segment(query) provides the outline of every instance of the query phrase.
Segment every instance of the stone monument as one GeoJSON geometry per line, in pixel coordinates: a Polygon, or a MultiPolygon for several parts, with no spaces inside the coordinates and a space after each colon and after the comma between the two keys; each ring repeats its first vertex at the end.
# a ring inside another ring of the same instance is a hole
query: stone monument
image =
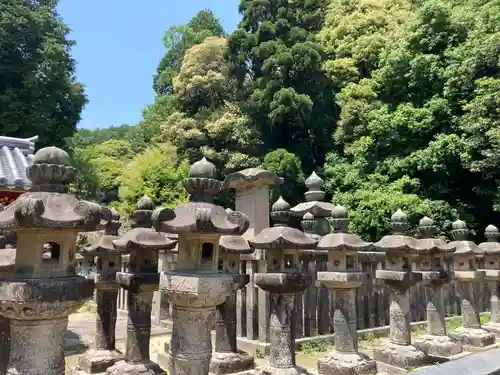
{"type": "MultiPolygon", "coordinates": [[[[391,217],[391,224],[392,234],[384,236],[380,241],[374,244],[376,251],[386,251],[386,264],[385,269],[376,271],[376,278],[384,281],[389,290],[390,342],[386,345],[374,349],[374,357],[381,368],[383,364],[408,369],[426,364],[427,357],[423,352],[412,345],[410,324],[411,320],[410,311],[410,299],[409,290],[411,286],[422,280],[422,275],[412,271],[412,262],[416,257],[419,246],[416,239],[406,235],[408,224],[407,215],[398,209],[391,217]]],[[[390,370],[398,371],[389,367],[390,370]]]]}
{"type": "Polygon", "coordinates": [[[176,245],[176,241],[169,239],[162,233],[156,232],[152,227],[152,216],[154,208],[154,203],[146,194],[137,203],[137,208],[134,212],[134,227],[120,238],[113,241],[113,246],[120,251],[129,253],[129,272],[116,272],[116,281],[120,286],[128,291],[127,298],[128,315],[125,359],[117,362],[106,370],[108,375],[119,375],[128,374],[132,375],[167,374],[161,367],[150,359],[151,312],[152,312],[153,293],[158,289],[159,282],[158,263],[159,251],[172,249],[176,245]]]}
{"type": "Polygon", "coordinates": [[[493,333],[498,337],[500,334],[500,257],[500,243],[498,242],[499,236],[498,228],[490,224],[485,231],[485,236],[487,241],[478,245],[479,249],[483,251],[484,257],[484,264],[485,278],[489,283],[489,287],[491,294],[490,306],[491,316],[490,322],[483,324],[483,328],[489,332],[493,333]]]}
{"type": "Polygon", "coordinates": [[[307,372],[302,368],[295,365],[295,327],[293,323],[294,318],[295,296],[306,289],[310,283],[310,277],[298,271],[299,250],[315,248],[317,241],[299,230],[286,225],[290,217],[290,205],[280,197],[273,205],[271,215],[275,226],[263,230],[255,237],[249,241],[251,247],[266,250],[267,272],[254,274],[254,282],[262,289],[270,293],[270,353],[269,366],[261,370],[261,374],[290,375],[307,372]]]}
{"type": "Polygon", "coordinates": [[[360,286],[364,279],[364,275],[359,268],[358,251],[366,251],[372,249],[372,243],[366,242],[356,235],[347,233],[348,221],[348,214],[346,209],[340,206],[335,206],[332,211],[334,233],[327,234],[319,241],[317,250],[328,250],[328,272],[318,272],[317,280],[333,290],[334,304],[334,313],[335,349],[325,357],[319,360],[317,366],[319,374],[330,375],[344,374],[357,375],[370,375],[376,373],[376,362],[358,352],[356,297],[356,288],[360,286]]]}
{"type": "Polygon", "coordinates": [[[449,243],[456,248],[453,259],[454,271],[454,277],[458,282],[461,301],[461,306],[462,326],[452,332],[448,333],[451,338],[462,343],[462,345],[472,347],[484,347],[494,344],[495,340],[495,335],[484,330],[481,326],[477,301],[478,297],[474,291],[474,282],[483,281],[485,276],[485,271],[478,269],[478,259],[483,258],[484,254],[482,250],[475,244],[467,239],[469,231],[465,222],[461,220],[457,220],[452,225],[452,234],[455,241],[449,243]]]}
{"type": "Polygon", "coordinates": [[[216,170],[214,165],[204,158],[190,166],[189,177],[182,182],[190,197],[190,202],[176,207],[174,211],[170,209],[158,209],[154,215],[156,229],[161,232],[178,234],[178,242],[177,263],[175,269],[161,274],[161,289],[165,291],[173,306],[172,315],[172,334],[167,356],[170,375],[208,374],[212,355],[211,332],[216,306],[224,302],[226,298],[232,294],[234,275],[218,272],[219,250],[219,243],[221,235],[242,235],[248,228],[249,222],[247,216],[239,212],[226,213],[224,208],[213,203],[214,196],[220,191],[222,183],[216,179],[216,170]]]}
{"type": "Polygon", "coordinates": [[[92,298],[94,281],[76,275],[75,270],[76,241],[79,231],[93,231],[98,228],[102,219],[108,219],[99,205],[79,200],[68,192],[68,186],[76,176],[76,170],[72,167],[69,155],[64,151],[55,147],[41,148],[34,156],[32,164],[27,167],[27,175],[33,184],[30,191],[23,194],[15,201],[0,212],[0,229],[17,232],[17,248],[14,262],[0,266],[0,277],[2,281],[0,292],[0,315],[10,321],[10,349],[7,371],[8,375],[61,375],[65,373],[64,338],[68,323],[68,316],[82,306],[86,300],[92,298]],[[46,259],[42,256],[44,244],[50,244],[52,249],[50,258],[46,259]]]}
{"type": "MultiPolygon", "coordinates": [[[[105,233],[87,248],[86,252],[89,256],[97,258],[96,266],[95,285],[95,290],[97,306],[96,327],[95,339],[92,348],[79,358],[78,364],[73,372],[75,375],[96,374],[105,373],[107,368],[124,358],[122,353],[117,350],[115,346],[115,332],[117,316],[117,299],[119,286],[116,282],[116,274],[121,268],[121,252],[117,251],[113,245],[113,241],[119,238],[118,231],[121,225],[119,213],[113,209],[109,209],[110,220],[104,225],[105,233]]],[[[102,207],[103,211],[109,208],[102,207]]]]}
{"type": "Polygon", "coordinates": [[[415,341],[415,346],[427,354],[436,357],[448,357],[459,354],[462,350],[462,345],[458,342],[454,342],[448,337],[445,322],[445,316],[444,303],[442,295],[442,286],[450,281],[449,275],[442,267],[443,261],[443,257],[453,253],[455,249],[452,245],[448,244],[443,240],[435,237],[437,233],[437,229],[432,219],[425,217],[420,220],[418,230],[421,237],[418,241],[419,246],[416,271],[422,274],[422,278],[425,289],[427,300],[426,312],[427,314],[427,334],[420,337],[415,341]]]}

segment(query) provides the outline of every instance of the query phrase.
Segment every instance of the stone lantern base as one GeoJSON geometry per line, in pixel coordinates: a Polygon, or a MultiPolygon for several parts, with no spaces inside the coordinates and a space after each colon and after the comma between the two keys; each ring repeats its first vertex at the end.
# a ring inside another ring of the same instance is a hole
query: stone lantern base
{"type": "Polygon", "coordinates": [[[486,323],[481,325],[483,329],[497,336],[500,336],[500,323],[490,322],[486,323]]]}
{"type": "Polygon", "coordinates": [[[481,328],[470,328],[461,327],[448,334],[454,340],[468,346],[473,347],[478,347],[480,348],[492,345],[495,343],[495,334],[487,331],[481,328]]]}
{"type": "Polygon", "coordinates": [[[414,340],[414,345],[428,355],[438,357],[450,357],[462,353],[462,346],[460,342],[456,342],[452,340],[446,335],[432,335],[428,334],[418,338],[414,340]]]}
{"type": "Polygon", "coordinates": [[[427,364],[427,358],[426,354],[412,345],[401,345],[393,343],[387,343],[385,346],[374,348],[374,359],[377,361],[401,368],[408,369],[418,367],[427,364]]]}
{"type": "Polygon", "coordinates": [[[354,353],[350,354],[333,352],[327,356],[318,360],[317,367],[319,374],[326,375],[369,375],[374,374],[377,372],[375,360],[370,359],[369,357],[359,353],[354,353]]]}
{"type": "Polygon", "coordinates": [[[116,350],[100,350],[92,349],[87,351],[84,356],[80,357],[77,366],[72,372],[73,375],[103,374],[105,374],[107,369],[113,365],[117,362],[123,359],[123,354],[116,350]]]}
{"type": "Polygon", "coordinates": [[[167,372],[154,362],[150,361],[134,364],[136,363],[129,363],[125,361],[119,361],[107,370],[106,374],[109,375],[163,375],[167,375],[167,372]]]}
{"type": "Polygon", "coordinates": [[[269,366],[258,370],[257,375],[311,375],[307,370],[299,366],[296,366],[284,368],[280,368],[269,366]]]}
{"type": "Polygon", "coordinates": [[[210,364],[210,372],[216,375],[236,374],[247,375],[254,375],[256,374],[254,358],[248,354],[242,351],[235,352],[237,353],[231,352],[221,353],[213,352],[210,364]]]}

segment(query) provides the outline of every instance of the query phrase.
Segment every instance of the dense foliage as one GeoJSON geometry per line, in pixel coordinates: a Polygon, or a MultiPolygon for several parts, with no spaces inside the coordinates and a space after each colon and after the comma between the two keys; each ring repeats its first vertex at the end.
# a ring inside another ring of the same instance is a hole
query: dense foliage
{"type": "MultiPolygon", "coordinates": [[[[137,201],[145,192],[159,204],[172,206],[188,199],[180,181],[187,175],[188,164],[205,155],[216,164],[221,176],[242,168],[260,166],[277,172],[287,180],[284,186],[272,188],[272,201],[280,194],[293,204],[303,201],[305,178],[314,170],[324,178],[328,198],[349,208],[352,230],[372,240],[387,232],[390,214],[398,208],[407,211],[414,227],[421,215],[432,216],[445,231],[458,216],[479,229],[500,220],[500,60],[500,3],[495,0],[241,0],[239,8],[242,18],[237,30],[228,34],[210,9],[198,12],[187,24],[170,26],[164,37],[165,53],[152,80],[157,98],[143,110],[143,119],[139,124],[73,132],[85,99],[81,87],[75,82],[66,29],[54,11],[54,1],[9,0],[0,4],[0,52],[3,64],[0,73],[0,120],[4,127],[2,134],[28,136],[40,134],[43,144],[65,136],[80,173],[72,189],[79,195],[113,204],[129,215],[137,201]]],[[[231,206],[232,194],[224,193],[218,201],[231,206]]]]}

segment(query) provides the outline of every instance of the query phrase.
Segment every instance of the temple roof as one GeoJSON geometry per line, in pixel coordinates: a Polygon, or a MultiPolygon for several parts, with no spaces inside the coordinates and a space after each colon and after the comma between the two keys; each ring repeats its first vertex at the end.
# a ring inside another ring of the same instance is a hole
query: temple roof
{"type": "Polygon", "coordinates": [[[27,177],[26,172],[26,168],[32,163],[32,159],[35,148],[35,143],[38,139],[38,136],[25,139],[12,137],[0,136],[0,188],[28,190],[31,186],[31,182],[27,177]]]}

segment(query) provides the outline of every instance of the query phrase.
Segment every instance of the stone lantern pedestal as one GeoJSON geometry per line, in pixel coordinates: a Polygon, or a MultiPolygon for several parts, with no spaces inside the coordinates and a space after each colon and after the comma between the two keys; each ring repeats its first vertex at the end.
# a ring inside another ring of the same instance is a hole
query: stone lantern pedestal
{"type": "Polygon", "coordinates": [[[478,248],[483,251],[484,257],[484,264],[485,278],[488,283],[491,294],[490,304],[491,318],[489,322],[482,325],[484,329],[496,335],[497,337],[500,336],[500,243],[498,242],[499,234],[498,228],[490,224],[485,231],[485,236],[487,241],[478,245],[478,248]]]}
{"type": "Polygon", "coordinates": [[[454,247],[448,244],[443,240],[436,238],[432,238],[437,234],[437,229],[432,219],[425,217],[420,221],[419,231],[422,238],[418,240],[419,250],[418,248],[417,270],[422,276],[422,282],[424,285],[428,303],[426,307],[427,317],[427,333],[415,340],[415,346],[425,353],[434,357],[441,357],[448,358],[456,355],[462,352],[462,345],[458,342],[454,342],[448,337],[445,322],[445,312],[443,299],[441,293],[443,285],[449,282],[449,275],[442,267],[443,256],[447,256],[451,254],[455,251],[454,247]]]}
{"type": "Polygon", "coordinates": [[[462,343],[462,345],[472,347],[483,347],[491,345],[495,343],[495,335],[483,329],[481,326],[477,301],[478,296],[474,292],[474,287],[473,283],[484,279],[485,275],[485,271],[477,270],[477,258],[483,257],[483,251],[476,246],[473,242],[466,240],[469,233],[465,222],[458,220],[452,224],[452,234],[455,240],[449,244],[455,246],[456,250],[453,257],[454,267],[454,277],[459,283],[459,291],[461,299],[461,306],[462,326],[450,333],[449,336],[453,339],[462,343]]]}
{"type": "Polygon", "coordinates": [[[334,298],[334,315],[335,349],[325,357],[319,360],[317,365],[319,374],[330,375],[342,374],[361,375],[368,375],[376,373],[376,362],[365,355],[358,352],[357,323],[356,294],[356,288],[362,285],[364,274],[359,270],[358,261],[358,251],[366,251],[372,248],[372,244],[364,241],[356,235],[346,233],[348,224],[348,214],[346,209],[337,205],[332,211],[334,232],[325,236],[318,242],[317,250],[328,250],[328,272],[318,272],[317,277],[318,281],[332,290],[334,298]]]}
{"type": "Polygon", "coordinates": [[[391,218],[392,234],[384,237],[373,245],[378,251],[386,251],[386,269],[376,271],[376,278],[383,281],[389,290],[390,342],[386,345],[374,349],[374,359],[378,362],[405,369],[415,368],[426,364],[427,360],[426,354],[411,344],[411,332],[410,297],[409,288],[422,280],[422,274],[412,272],[411,265],[416,251],[419,247],[415,239],[405,235],[408,224],[406,215],[399,209],[391,218]]]}
{"type": "Polygon", "coordinates": [[[218,271],[219,253],[219,242],[222,235],[242,235],[248,228],[249,221],[247,216],[239,212],[227,213],[224,208],[213,203],[213,198],[221,189],[221,182],[215,179],[216,173],[215,166],[204,158],[190,166],[189,177],[184,180],[184,186],[190,195],[190,202],[176,207],[174,211],[167,209],[159,209],[154,213],[155,227],[159,232],[178,234],[178,250],[176,269],[161,273],[160,287],[167,295],[173,306],[172,320],[173,320],[171,341],[167,355],[170,375],[208,374],[212,355],[211,330],[214,316],[216,312],[216,306],[221,304],[233,293],[234,275],[218,271]]]}
{"type": "Polygon", "coordinates": [[[290,217],[290,205],[281,198],[272,207],[271,216],[274,222],[274,227],[262,230],[257,236],[248,241],[252,248],[266,249],[267,272],[254,274],[254,282],[263,290],[270,293],[270,353],[269,366],[258,372],[263,374],[288,375],[307,373],[304,369],[296,365],[295,358],[295,328],[294,322],[295,300],[296,294],[304,291],[309,285],[311,281],[310,277],[298,271],[298,264],[299,250],[316,248],[317,239],[313,239],[297,229],[287,227],[286,224],[290,217]]]}
{"type": "Polygon", "coordinates": [[[27,174],[32,183],[32,188],[0,212],[0,229],[16,231],[17,237],[17,247],[13,263],[0,266],[0,276],[2,283],[0,290],[0,315],[9,320],[10,330],[10,350],[7,368],[7,375],[62,375],[65,371],[64,346],[64,337],[67,327],[69,315],[77,311],[87,299],[92,298],[94,281],[76,275],[76,242],[79,231],[93,231],[99,227],[103,214],[99,205],[79,200],[68,192],[68,184],[72,182],[76,175],[76,170],[72,168],[69,155],[63,150],[53,147],[48,147],[39,150],[34,156],[32,165],[27,168],[27,174]],[[49,244],[51,248],[50,258],[44,258],[42,252],[45,244],[49,244]]]}

